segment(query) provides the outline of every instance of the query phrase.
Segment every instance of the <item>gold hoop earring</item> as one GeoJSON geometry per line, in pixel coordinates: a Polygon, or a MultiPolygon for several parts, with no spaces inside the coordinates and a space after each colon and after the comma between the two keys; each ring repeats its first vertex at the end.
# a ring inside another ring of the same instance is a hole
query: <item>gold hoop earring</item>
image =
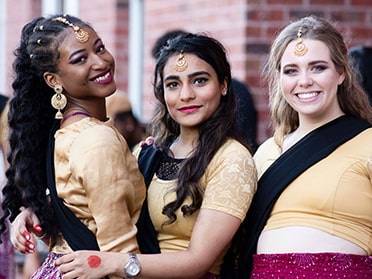
{"type": "Polygon", "coordinates": [[[64,109],[67,103],[66,95],[62,94],[63,90],[63,87],[59,84],[54,87],[55,94],[52,96],[51,103],[53,107],[54,108],[58,110],[55,116],[55,119],[62,119],[63,117],[61,110],[64,109]]]}

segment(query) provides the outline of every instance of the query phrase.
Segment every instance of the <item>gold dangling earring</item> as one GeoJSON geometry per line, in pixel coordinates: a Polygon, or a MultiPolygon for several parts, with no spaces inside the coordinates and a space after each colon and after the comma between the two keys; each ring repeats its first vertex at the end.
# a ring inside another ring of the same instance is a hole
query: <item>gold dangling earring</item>
{"type": "Polygon", "coordinates": [[[62,119],[63,117],[61,110],[64,109],[67,103],[66,95],[62,94],[63,90],[63,88],[61,85],[57,84],[54,88],[55,94],[52,96],[51,103],[53,107],[54,108],[58,110],[55,116],[55,119],[62,119]]]}

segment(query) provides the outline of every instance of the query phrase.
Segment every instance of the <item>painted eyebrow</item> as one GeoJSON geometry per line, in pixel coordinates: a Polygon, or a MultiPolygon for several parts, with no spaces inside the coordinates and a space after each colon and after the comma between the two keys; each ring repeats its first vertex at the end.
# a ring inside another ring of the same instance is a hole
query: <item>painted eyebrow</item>
{"type": "MultiPolygon", "coordinates": [[[[70,59],[77,54],[78,54],[85,51],[85,49],[80,49],[78,50],[73,52],[69,57],[69,59],[70,59]]],[[[97,38],[94,43],[95,46],[98,42],[102,41],[101,38],[97,38]]]]}
{"type": "MultiPolygon", "coordinates": [[[[204,71],[199,71],[192,73],[188,75],[187,74],[188,78],[192,78],[200,75],[206,75],[211,76],[208,72],[204,71]]],[[[171,76],[167,76],[164,80],[164,82],[168,80],[170,80],[174,79],[178,80],[181,78],[177,75],[169,75],[171,76]]]]}

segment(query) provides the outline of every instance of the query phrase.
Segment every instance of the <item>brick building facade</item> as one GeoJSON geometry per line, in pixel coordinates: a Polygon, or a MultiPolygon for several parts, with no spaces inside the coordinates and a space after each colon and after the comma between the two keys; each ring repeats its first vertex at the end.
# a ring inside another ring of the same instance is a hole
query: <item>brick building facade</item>
{"type": "MultiPolygon", "coordinates": [[[[157,37],[170,29],[181,28],[191,32],[205,32],[219,39],[225,46],[228,51],[234,77],[248,84],[252,92],[259,115],[258,132],[258,139],[260,143],[270,135],[268,118],[267,89],[261,81],[261,71],[269,50],[270,45],[276,33],[291,20],[311,14],[321,16],[331,21],[336,22],[345,35],[346,41],[350,47],[362,44],[372,46],[372,0],[367,0],[186,0],[68,0],[78,2],[77,15],[92,24],[117,60],[116,78],[119,88],[128,93],[132,101],[141,100],[134,105],[144,123],[150,120],[153,107],[153,101],[151,85],[154,62],[151,56],[151,48],[157,37]],[[129,33],[137,23],[141,26],[139,34],[134,34],[137,41],[130,50],[129,33]],[[131,65],[139,65],[140,72],[133,72],[129,66],[130,54],[134,50],[140,50],[141,57],[132,58],[131,65]],[[128,79],[132,75],[142,85],[129,93],[128,85],[134,80],[128,79]],[[131,5],[140,8],[134,13],[131,5]]],[[[17,44],[21,28],[25,22],[41,14],[46,1],[38,0],[1,0],[6,2],[1,11],[1,21],[5,23],[5,49],[0,50],[4,52],[0,74],[0,78],[6,81],[0,89],[10,96],[12,52],[17,44]]]]}

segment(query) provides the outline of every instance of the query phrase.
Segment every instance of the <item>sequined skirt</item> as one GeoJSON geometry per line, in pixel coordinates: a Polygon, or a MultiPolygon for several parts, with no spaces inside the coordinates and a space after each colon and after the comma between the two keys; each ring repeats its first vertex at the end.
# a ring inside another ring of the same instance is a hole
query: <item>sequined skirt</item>
{"type": "Polygon", "coordinates": [[[336,253],[292,253],[290,254],[259,254],[253,256],[253,271],[252,269],[251,279],[262,278],[274,278],[278,279],[283,278],[287,279],[304,278],[315,278],[319,279],[340,278],[372,278],[372,257],[356,255],[336,253]]]}
{"type": "Polygon", "coordinates": [[[30,279],[62,279],[62,275],[54,265],[56,260],[64,255],[62,254],[58,254],[50,252],[47,256],[47,257],[42,264],[35,272],[31,277],[30,279]]]}

